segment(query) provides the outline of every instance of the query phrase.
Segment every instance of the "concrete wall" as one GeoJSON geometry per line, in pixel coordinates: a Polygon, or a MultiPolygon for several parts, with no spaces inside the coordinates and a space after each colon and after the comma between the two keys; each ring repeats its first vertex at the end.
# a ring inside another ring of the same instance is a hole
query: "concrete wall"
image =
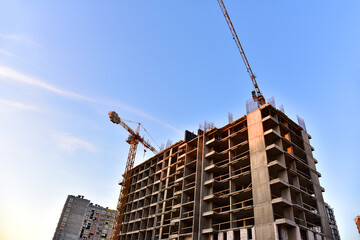
{"type": "MultiPolygon", "coordinates": [[[[66,201],[57,227],[54,235],[53,240],[74,240],[83,239],[82,234],[86,234],[92,230],[86,228],[87,224],[90,224],[92,228],[94,228],[102,234],[107,234],[106,238],[102,239],[110,239],[111,228],[114,220],[115,212],[116,211],[104,208],[99,205],[90,203],[90,200],[84,199],[84,196],[77,196],[69,195],[66,201]]],[[[101,237],[94,235],[92,239],[97,239],[101,237]]]]}
{"type": "Polygon", "coordinates": [[[325,204],[323,197],[319,179],[319,177],[316,172],[316,170],[315,161],[313,157],[312,150],[313,150],[310,144],[309,135],[304,131],[302,131],[302,136],[305,143],[305,150],[307,157],[308,162],[309,166],[315,171],[311,171],[311,179],[313,183],[315,195],[317,199],[317,202],[319,213],[321,217],[321,224],[322,230],[325,235],[325,239],[329,240],[333,239],[331,231],[329,222],[326,211],[325,204]]]}
{"type": "MultiPolygon", "coordinates": [[[[311,148],[306,133],[301,133],[300,128],[285,115],[269,105],[265,106],[221,128],[214,128],[204,133],[200,130],[198,134],[177,143],[135,168],[129,197],[130,201],[126,210],[122,240],[144,239],[191,239],[195,240],[232,239],[300,239],[308,234],[304,227],[319,226],[320,217],[308,212],[318,210],[321,217],[323,231],[327,234],[327,226],[323,200],[311,148]],[[136,224],[147,221],[147,227],[139,230],[136,224]],[[312,181],[317,202],[313,198],[312,181]],[[169,226],[169,213],[172,219],[169,226]],[[181,216],[175,215],[178,210],[181,216]],[[156,208],[155,213],[150,209],[156,208]]],[[[315,240],[317,236],[309,236],[315,240]]]]}
{"type": "Polygon", "coordinates": [[[53,239],[56,240],[76,240],[79,238],[81,229],[87,208],[90,202],[89,200],[76,197],[69,195],[64,205],[62,213],[56,230],[53,239]]]}
{"type": "Polygon", "coordinates": [[[255,233],[256,239],[271,239],[275,240],[275,236],[273,224],[274,221],[271,200],[271,195],[269,183],[269,177],[267,165],[267,158],[266,154],[261,114],[260,110],[257,110],[247,115],[249,141],[250,155],[252,179],[254,213],[255,221],[255,233]]]}

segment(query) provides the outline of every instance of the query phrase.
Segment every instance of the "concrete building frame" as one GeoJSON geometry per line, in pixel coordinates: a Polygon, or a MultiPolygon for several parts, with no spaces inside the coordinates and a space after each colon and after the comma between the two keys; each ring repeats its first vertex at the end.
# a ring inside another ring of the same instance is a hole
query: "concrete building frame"
{"type": "Polygon", "coordinates": [[[332,239],[331,231],[322,194],[324,189],[319,182],[321,175],[316,169],[317,160],[312,155],[313,148],[310,143],[311,136],[282,112],[269,104],[265,105],[219,129],[214,127],[206,131],[198,130],[197,135],[186,131],[184,141],[180,141],[135,167],[132,172],[130,191],[127,199],[120,239],[124,240],[151,239],[202,239],[206,240],[255,239],[305,239],[309,240],[332,239]]]}

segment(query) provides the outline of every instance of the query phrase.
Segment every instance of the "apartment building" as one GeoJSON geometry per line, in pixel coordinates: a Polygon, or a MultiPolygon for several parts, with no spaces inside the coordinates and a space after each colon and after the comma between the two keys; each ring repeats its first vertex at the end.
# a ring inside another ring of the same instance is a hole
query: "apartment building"
{"type": "Polygon", "coordinates": [[[77,196],[69,195],[64,205],[56,230],[54,234],[53,240],[71,240],[88,239],[97,240],[110,239],[112,225],[114,220],[115,214],[115,210],[108,209],[96,204],[91,203],[90,200],[84,199],[84,196],[77,196]]]}

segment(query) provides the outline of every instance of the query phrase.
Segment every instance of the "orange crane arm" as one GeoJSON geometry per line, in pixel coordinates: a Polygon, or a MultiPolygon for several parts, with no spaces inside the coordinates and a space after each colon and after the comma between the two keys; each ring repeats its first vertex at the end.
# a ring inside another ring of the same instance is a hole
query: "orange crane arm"
{"type": "Polygon", "coordinates": [[[123,127],[129,132],[132,137],[133,135],[135,139],[144,145],[144,147],[148,148],[149,149],[156,154],[158,151],[147,141],[137,133],[134,132],[125,122],[121,120],[117,113],[115,111],[111,111],[109,114],[109,117],[112,122],[116,124],[120,124],[123,127]]]}
{"type": "Polygon", "coordinates": [[[218,0],[219,5],[222,11],[230,30],[232,34],[234,40],[237,46],[248,72],[254,86],[255,90],[252,94],[255,101],[257,101],[260,106],[264,104],[265,104],[265,99],[261,93],[261,92],[256,81],[256,77],[253,73],[251,68],[244,51],[237,35],[225,6],[223,0],[218,0]]]}
{"type": "Polygon", "coordinates": [[[116,124],[120,124],[122,126],[132,135],[136,135],[136,134],[125,122],[121,121],[120,117],[118,115],[115,111],[111,111],[110,113],[109,111],[109,117],[111,121],[112,122],[116,124]]]}

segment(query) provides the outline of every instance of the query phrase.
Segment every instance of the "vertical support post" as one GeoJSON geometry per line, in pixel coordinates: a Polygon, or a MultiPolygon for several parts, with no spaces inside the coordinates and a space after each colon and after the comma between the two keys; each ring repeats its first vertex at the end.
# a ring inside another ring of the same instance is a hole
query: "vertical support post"
{"type": "MultiPolygon", "coordinates": [[[[322,231],[324,234],[326,239],[332,239],[332,235],[327,215],[325,207],[325,205],[322,193],[318,175],[313,171],[310,171],[311,179],[313,183],[313,186],[316,198],[320,217],[321,217],[321,223],[322,231]]],[[[309,139],[309,136],[305,130],[301,131],[302,137],[304,141],[304,147],[307,157],[308,164],[311,169],[316,170],[315,163],[312,153],[312,150],[309,139]]]]}
{"type": "Polygon", "coordinates": [[[194,217],[193,222],[194,220],[193,235],[193,239],[201,239],[201,226],[196,223],[200,223],[201,213],[200,215],[201,204],[197,204],[201,202],[201,197],[202,185],[201,187],[202,179],[203,159],[204,139],[204,135],[199,134],[198,138],[197,147],[198,149],[197,154],[196,165],[195,194],[194,198],[195,202],[194,211],[194,217]]]}
{"type": "Polygon", "coordinates": [[[271,201],[271,192],[269,182],[270,182],[267,164],[267,159],[262,121],[261,111],[258,109],[247,115],[248,131],[249,142],[250,158],[252,184],[255,224],[255,234],[257,239],[268,239],[275,240],[273,211],[271,201]]]}

